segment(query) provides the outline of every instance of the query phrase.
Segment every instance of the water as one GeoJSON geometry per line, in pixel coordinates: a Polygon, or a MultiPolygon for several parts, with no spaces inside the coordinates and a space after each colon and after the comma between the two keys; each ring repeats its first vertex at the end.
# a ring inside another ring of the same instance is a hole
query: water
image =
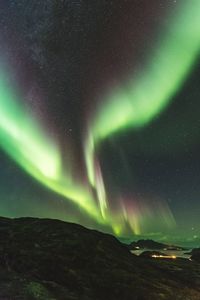
{"type": "Polygon", "coordinates": [[[142,252],[147,251],[156,251],[161,252],[166,255],[179,257],[180,258],[190,259],[191,255],[192,254],[185,254],[185,253],[193,251],[191,250],[193,249],[181,250],[168,250],[150,249],[144,248],[146,249],[132,250],[131,249],[131,253],[135,254],[136,255],[140,255],[142,252]]]}

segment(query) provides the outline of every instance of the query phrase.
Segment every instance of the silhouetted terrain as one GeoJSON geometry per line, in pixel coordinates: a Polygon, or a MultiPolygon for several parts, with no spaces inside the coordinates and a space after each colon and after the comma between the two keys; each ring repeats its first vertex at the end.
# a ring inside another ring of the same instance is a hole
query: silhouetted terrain
{"type": "Polygon", "coordinates": [[[83,300],[150,300],[165,299],[195,300],[200,299],[200,263],[192,261],[179,259],[175,260],[146,259],[142,257],[138,257],[130,253],[128,249],[113,236],[90,230],[78,225],[55,220],[28,218],[14,219],[0,218],[0,300],[25,299],[55,300],[65,299],[74,300],[78,299],[83,300]]]}
{"type": "Polygon", "coordinates": [[[189,253],[191,254],[191,258],[196,261],[200,262],[200,248],[195,248],[189,253]]]}
{"type": "Polygon", "coordinates": [[[140,256],[148,258],[152,258],[152,255],[161,256],[159,255],[166,256],[166,254],[158,251],[143,251],[140,255],[140,256]]]}
{"type": "Polygon", "coordinates": [[[135,241],[129,244],[128,247],[130,250],[145,249],[145,248],[148,249],[165,250],[163,249],[172,250],[183,250],[185,249],[179,246],[171,245],[160,243],[150,239],[145,239],[147,240],[141,240],[135,241]]]}

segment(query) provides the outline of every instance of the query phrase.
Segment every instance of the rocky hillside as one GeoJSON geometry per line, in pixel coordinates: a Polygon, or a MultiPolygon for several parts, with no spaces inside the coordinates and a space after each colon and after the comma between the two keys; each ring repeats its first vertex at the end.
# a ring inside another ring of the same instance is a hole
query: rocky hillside
{"type": "Polygon", "coordinates": [[[15,219],[0,218],[0,300],[24,299],[57,300],[61,299],[72,300],[113,300],[143,300],[172,299],[191,300],[200,299],[200,265],[194,261],[178,260],[174,261],[151,260],[135,256],[113,236],[87,229],[81,226],[56,220],[27,218],[15,219]]]}

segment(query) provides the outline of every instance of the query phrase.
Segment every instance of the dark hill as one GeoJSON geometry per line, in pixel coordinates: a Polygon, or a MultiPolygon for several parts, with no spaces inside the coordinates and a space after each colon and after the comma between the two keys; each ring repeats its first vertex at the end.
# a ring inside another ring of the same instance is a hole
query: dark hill
{"type": "Polygon", "coordinates": [[[200,262],[200,248],[195,248],[190,252],[192,260],[194,260],[200,262]]]}
{"type": "Polygon", "coordinates": [[[192,262],[165,262],[137,257],[131,254],[128,249],[112,236],[95,231],[87,229],[79,225],[53,220],[28,218],[14,219],[0,218],[0,300],[28,299],[53,300],[74,300],[78,299],[83,300],[133,300],[182,299],[200,299],[200,281],[198,275],[199,265],[192,262]]]}
{"type": "Polygon", "coordinates": [[[152,258],[152,255],[161,256],[159,255],[166,256],[166,254],[158,251],[143,251],[140,255],[141,257],[152,258]]]}
{"type": "Polygon", "coordinates": [[[162,250],[166,249],[171,250],[186,250],[183,248],[178,246],[165,244],[149,239],[142,240],[144,239],[136,241],[135,241],[129,244],[128,247],[130,250],[143,249],[151,249],[162,250]]]}

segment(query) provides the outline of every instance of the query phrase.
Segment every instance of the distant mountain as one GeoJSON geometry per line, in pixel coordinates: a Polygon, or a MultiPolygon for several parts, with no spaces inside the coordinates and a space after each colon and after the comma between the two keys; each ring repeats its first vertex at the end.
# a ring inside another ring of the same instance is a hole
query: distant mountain
{"type": "Polygon", "coordinates": [[[131,254],[129,250],[114,237],[94,230],[90,230],[78,225],[55,220],[30,218],[10,219],[0,217],[0,300],[112,300],[162,300],[175,300],[200,299],[200,276],[198,271],[199,265],[191,261],[168,260],[166,264],[164,261],[148,259],[131,254]]]}
{"type": "Polygon", "coordinates": [[[140,257],[151,258],[154,256],[159,257],[157,256],[161,256],[165,257],[167,255],[163,253],[158,251],[143,251],[140,255],[140,257]]]}
{"type": "Polygon", "coordinates": [[[147,240],[141,240],[135,241],[129,244],[128,246],[129,250],[149,249],[162,250],[185,250],[185,249],[179,246],[171,245],[160,243],[150,239],[145,239],[147,240]]]}
{"type": "Polygon", "coordinates": [[[187,254],[191,254],[191,258],[192,260],[200,262],[200,248],[193,248],[195,249],[191,249],[193,250],[187,254]]]}

